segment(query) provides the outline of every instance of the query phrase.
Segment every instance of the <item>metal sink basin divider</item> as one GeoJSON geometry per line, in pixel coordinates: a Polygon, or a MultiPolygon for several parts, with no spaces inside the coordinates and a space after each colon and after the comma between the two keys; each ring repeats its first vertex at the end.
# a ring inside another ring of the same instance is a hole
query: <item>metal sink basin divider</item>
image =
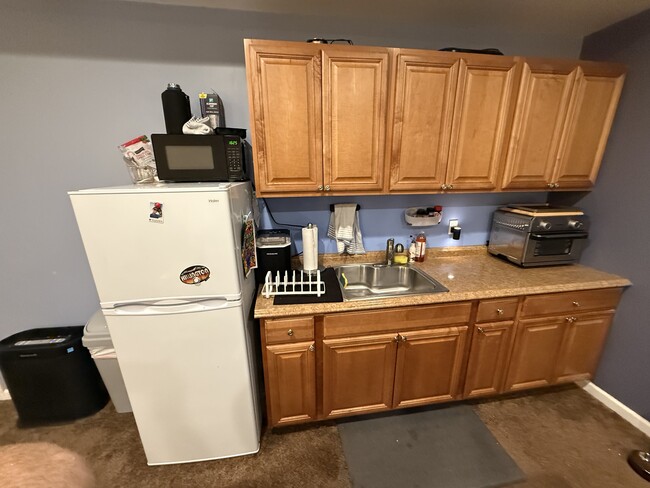
{"type": "Polygon", "coordinates": [[[448,289],[419,269],[406,265],[358,264],[356,265],[344,265],[335,268],[344,299],[349,300],[375,299],[420,294],[448,292],[448,289]],[[347,280],[347,286],[343,286],[341,278],[342,273],[347,280]]]}

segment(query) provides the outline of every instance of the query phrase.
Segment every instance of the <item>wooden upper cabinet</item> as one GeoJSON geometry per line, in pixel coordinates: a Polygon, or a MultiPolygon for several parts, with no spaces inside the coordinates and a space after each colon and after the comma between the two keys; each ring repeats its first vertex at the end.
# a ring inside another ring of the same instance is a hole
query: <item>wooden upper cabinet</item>
{"type": "Polygon", "coordinates": [[[493,190],[497,188],[499,171],[503,160],[512,111],[517,65],[516,58],[413,50],[399,50],[396,61],[395,90],[393,107],[390,191],[493,190]]]}
{"type": "Polygon", "coordinates": [[[400,50],[396,58],[395,96],[393,109],[390,190],[439,190],[445,181],[454,105],[460,60],[456,57],[434,52],[407,50],[400,50]]]}
{"type": "Polygon", "coordinates": [[[513,100],[518,59],[509,57],[477,55],[465,55],[461,61],[458,88],[456,99],[446,180],[447,190],[496,190],[498,183],[498,174],[506,155],[506,145],[509,135],[509,127],[512,115],[513,100]]]}
{"type": "Polygon", "coordinates": [[[502,189],[588,189],[594,185],[624,80],[624,69],[621,65],[605,63],[526,59],[524,65],[515,118],[502,185],[502,189]]]}
{"type": "Polygon", "coordinates": [[[245,46],[250,113],[252,132],[256,188],[260,196],[307,195],[324,195],[335,192],[380,193],[384,188],[384,169],[390,50],[386,48],[323,45],[293,42],[247,40],[245,46]]]}
{"type": "Polygon", "coordinates": [[[322,81],[323,107],[323,161],[325,190],[332,191],[367,190],[383,190],[385,139],[385,125],[387,107],[389,55],[388,49],[359,47],[354,49],[330,46],[323,48],[322,81]]]}
{"type": "Polygon", "coordinates": [[[617,106],[625,76],[624,66],[615,64],[581,62],[577,72],[575,86],[563,139],[560,146],[560,152],[554,181],[560,189],[573,188],[590,188],[595,183],[617,106]]]}
{"type": "Polygon", "coordinates": [[[254,149],[255,177],[256,189],[261,195],[276,192],[315,192],[323,183],[322,160],[322,123],[320,65],[321,61],[320,49],[314,45],[304,44],[245,40],[245,47],[252,141],[254,149]]]}
{"type": "Polygon", "coordinates": [[[504,174],[503,189],[546,189],[553,181],[557,155],[563,130],[576,71],[575,62],[564,63],[527,60],[523,66],[516,111],[504,174]]]}

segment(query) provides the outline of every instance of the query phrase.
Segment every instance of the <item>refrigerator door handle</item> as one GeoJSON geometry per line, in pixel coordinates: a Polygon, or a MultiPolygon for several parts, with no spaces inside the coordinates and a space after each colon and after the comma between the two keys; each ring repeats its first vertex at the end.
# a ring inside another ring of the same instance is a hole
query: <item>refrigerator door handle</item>
{"type": "Polygon", "coordinates": [[[104,309],[104,314],[109,315],[147,315],[176,314],[208,311],[222,309],[240,305],[240,301],[231,301],[219,298],[192,301],[172,300],[167,300],[151,302],[143,302],[118,305],[114,308],[108,309],[104,309]]]}

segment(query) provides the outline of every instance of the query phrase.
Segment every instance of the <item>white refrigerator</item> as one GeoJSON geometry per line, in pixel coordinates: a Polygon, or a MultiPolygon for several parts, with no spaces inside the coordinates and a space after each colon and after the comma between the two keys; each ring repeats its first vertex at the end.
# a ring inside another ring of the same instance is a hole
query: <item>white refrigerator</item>
{"type": "Polygon", "coordinates": [[[76,191],[69,193],[103,311],[115,349],[148,463],[154,465],[200,461],[256,453],[259,449],[261,422],[257,384],[255,332],[251,310],[255,291],[254,271],[246,273],[241,249],[251,230],[253,196],[250,182],[134,185],[76,191]]]}

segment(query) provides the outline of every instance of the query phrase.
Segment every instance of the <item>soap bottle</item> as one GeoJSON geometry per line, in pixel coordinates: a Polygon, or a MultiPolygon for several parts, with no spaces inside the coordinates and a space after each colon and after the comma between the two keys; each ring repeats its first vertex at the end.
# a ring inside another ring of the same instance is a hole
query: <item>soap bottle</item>
{"type": "Polygon", "coordinates": [[[412,235],[410,236],[411,240],[408,251],[409,263],[415,262],[415,258],[417,253],[417,249],[415,239],[412,235]]]}
{"type": "Polygon", "coordinates": [[[426,252],[426,237],[423,231],[417,235],[415,242],[416,251],[415,256],[415,262],[422,262],[425,260],[426,252]]]}

